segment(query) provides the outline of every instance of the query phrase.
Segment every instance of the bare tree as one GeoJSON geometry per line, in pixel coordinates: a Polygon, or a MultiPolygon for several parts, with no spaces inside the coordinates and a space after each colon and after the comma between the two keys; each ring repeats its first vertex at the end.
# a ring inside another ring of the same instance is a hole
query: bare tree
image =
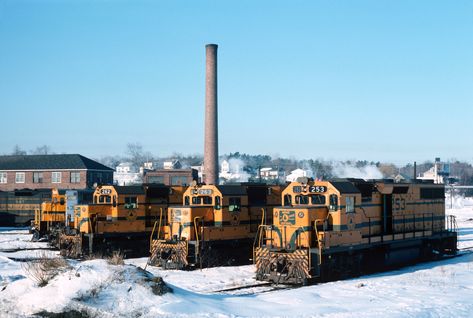
{"type": "Polygon", "coordinates": [[[128,157],[131,163],[137,168],[138,168],[143,165],[143,163],[149,160],[151,155],[150,153],[143,150],[143,146],[140,143],[137,142],[133,143],[128,143],[127,145],[126,154],[128,157]]]}
{"type": "Polygon", "coordinates": [[[44,155],[51,154],[51,147],[47,145],[42,145],[44,146],[37,146],[35,150],[31,151],[32,154],[39,155],[44,155]]]}
{"type": "Polygon", "coordinates": [[[17,143],[14,147],[13,152],[12,150],[12,155],[25,155],[28,153],[22,149],[21,148],[17,143]]]}

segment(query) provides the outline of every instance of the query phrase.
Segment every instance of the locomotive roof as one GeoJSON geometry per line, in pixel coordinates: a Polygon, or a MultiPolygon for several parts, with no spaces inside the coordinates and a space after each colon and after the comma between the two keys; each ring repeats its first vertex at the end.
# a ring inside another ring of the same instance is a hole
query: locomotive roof
{"type": "Polygon", "coordinates": [[[341,193],[360,193],[360,190],[352,183],[348,181],[343,181],[339,180],[341,181],[330,181],[331,184],[341,193]]]}
{"type": "Polygon", "coordinates": [[[115,190],[116,190],[117,194],[144,194],[145,192],[142,185],[138,185],[130,186],[114,186],[115,190]]]}
{"type": "Polygon", "coordinates": [[[216,186],[218,189],[222,194],[223,195],[239,195],[237,196],[245,195],[247,194],[246,189],[246,187],[241,185],[220,185],[216,186]]]}

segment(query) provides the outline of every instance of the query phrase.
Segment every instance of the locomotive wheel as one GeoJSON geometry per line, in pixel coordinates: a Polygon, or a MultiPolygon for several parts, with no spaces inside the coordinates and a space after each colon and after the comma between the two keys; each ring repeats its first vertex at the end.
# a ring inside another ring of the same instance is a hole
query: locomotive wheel
{"type": "Polygon", "coordinates": [[[202,266],[203,268],[212,267],[218,266],[224,263],[221,260],[222,256],[217,253],[217,251],[211,247],[209,247],[201,251],[201,255],[200,255],[202,266]]]}

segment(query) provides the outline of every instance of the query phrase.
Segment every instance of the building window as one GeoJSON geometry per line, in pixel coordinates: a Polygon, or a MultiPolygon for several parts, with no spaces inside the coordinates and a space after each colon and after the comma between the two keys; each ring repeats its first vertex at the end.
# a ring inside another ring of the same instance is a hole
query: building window
{"type": "Polygon", "coordinates": [[[71,172],[70,175],[70,183],[80,183],[80,172],[71,172]]]}
{"type": "Polygon", "coordinates": [[[25,183],[25,173],[23,172],[16,172],[15,183],[25,183]]]}
{"type": "Polygon", "coordinates": [[[7,183],[7,172],[0,172],[0,183],[7,183]]]}
{"type": "Polygon", "coordinates": [[[33,172],[33,183],[43,183],[43,172],[33,172]]]}
{"type": "Polygon", "coordinates": [[[50,182],[55,183],[61,183],[61,172],[52,172],[52,181],[50,182]]]}
{"type": "Polygon", "coordinates": [[[163,184],[164,182],[164,177],[162,176],[148,176],[148,183],[159,184],[163,184]]]}
{"type": "Polygon", "coordinates": [[[187,179],[189,179],[185,176],[171,176],[171,185],[187,185],[187,179]]]}

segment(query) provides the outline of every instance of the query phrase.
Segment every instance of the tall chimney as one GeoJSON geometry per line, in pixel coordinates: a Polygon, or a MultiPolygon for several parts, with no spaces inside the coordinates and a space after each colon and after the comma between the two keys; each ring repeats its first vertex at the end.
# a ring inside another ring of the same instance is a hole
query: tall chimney
{"type": "Polygon", "coordinates": [[[204,152],[204,182],[207,184],[218,184],[218,123],[217,100],[217,50],[218,46],[215,44],[206,44],[206,84],[205,107],[205,129],[204,152]]]}

